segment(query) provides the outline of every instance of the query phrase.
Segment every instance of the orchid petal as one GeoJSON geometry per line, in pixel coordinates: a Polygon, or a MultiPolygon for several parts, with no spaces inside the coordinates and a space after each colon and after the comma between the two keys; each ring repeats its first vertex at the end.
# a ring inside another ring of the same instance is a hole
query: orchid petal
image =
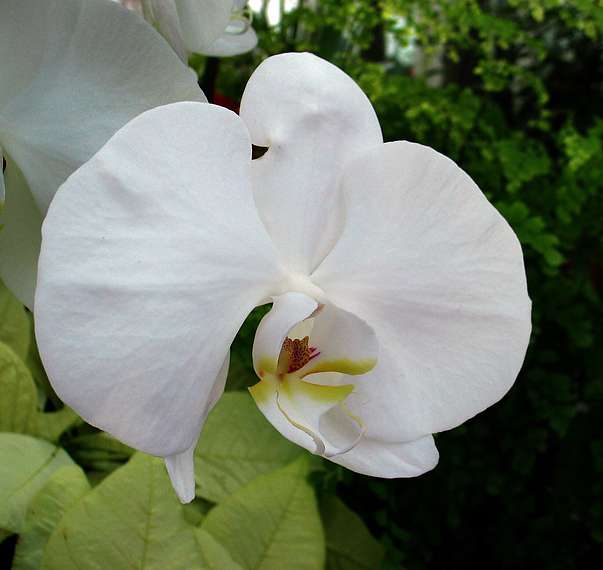
{"type": "MultiPolygon", "coordinates": [[[[197,441],[183,452],[165,458],[166,467],[173,486],[181,502],[188,503],[194,499],[195,493],[194,453],[197,443],[197,441]]],[[[223,393],[227,378],[229,366],[230,355],[228,354],[216,379],[208,398],[208,404],[204,413],[202,422],[203,424],[209,413],[213,408],[223,393]]]]}
{"type": "Polygon", "coordinates": [[[197,441],[183,452],[166,457],[165,462],[169,477],[173,487],[178,497],[182,503],[190,503],[195,497],[194,453],[197,441]]]}
{"type": "MultiPolygon", "coordinates": [[[[415,441],[400,443],[390,443],[374,440],[367,437],[360,439],[359,443],[346,453],[331,458],[332,461],[355,472],[375,477],[388,478],[402,478],[419,476],[431,470],[438,464],[439,454],[432,436],[425,436],[415,441]]],[[[323,422],[320,429],[328,435],[333,436],[323,422]]]]}
{"type": "MultiPolygon", "coordinates": [[[[356,422],[349,422],[353,415],[349,408],[349,403],[354,394],[346,402],[322,415],[319,422],[319,432],[335,446],[349,446],[348,451],[330,458],[334,462],[356,472],[370,476],[386,478],[411,477],[419,476],[435,467],[440,457],[432,435],[409,442],[390,442],[372,439],[366,435],[370,425],[364,424],[358,417],[356,422]],[[357,444],[350,446],[349,442],[357,440],[357,444]]],[[[322,378],[326,375],[315,375],[322,378]]]]}
{"type": "Polygon", "coordinates": [[[4,149],[19,165],[32,188],[32,192],[40,209],[44,214],[56,189],[74,169],[90,157],[118,128],[143,111],[163,104],[181,100],[205,100],[187,70],[149,27],[133,14],[116,4],[91,0],[51,0],[41,3],[36,0],[7,0],[8,6],[3,8],[0,35],[9,66],[3,67],[2,84],[22,77],[21,60],[39,59],[38,67],[26,70],[30,73],[26,86],[3,103],[0,115],[5,123],[0,128],[4,149]],[[24,29],[39,29],[40,35],[23,55],[16,52],[13,40],[24,29]]]}
{"type": "Polygon", "coordinates": [[[251,309],[269,298],[276,282],[282,278],[275,250],[255,211],[249,180],[251,145],[244,125],[233,112],[209,104],[179,103],[147,111],[123,127],[93,158],[69,178],[55,196],[44,224],[35,315],[38,344],[45,367],[57,394],[90,423],[109,432],[134,448],[166,458],[187,451],[196,441],[208,408],[215,400],[214,384],[235,334],[251,309]]]}
{"type": "Polygon", "coordinates": [[[142,14],[147,21],[152,24],[168,43],[183,62],[188,65],[188,59],[189,53],[182,37],[179,15],[175,5],[174,0],[142,0],[142,14]]]}
{"type": "MultiPolygon", "coordinates": [[[[0,144],[21,170],[30,188],[41,219],[60,184],[78,167],[92,156],[117,129],[145,110],[167,103],[183,100],[206,100],[188,71],[152,28],[137,16],[116,3],[91,0],[4,0],[0,22],[0,59],[3,63],[0,79],[0,144]]],[[[11,263],[20,264],[15,272],[35,274],[35,267],[23,267],[32,259],[16,259],[13,251],[0,244],[0,258],[6,260],[1,266],[11,263]]],[[[33,283],[14,292],[31,308],[33,283]]]]}
{"type": "Polygon", "coordinates": [[[254,161],[252,166],[254,194],[261,218],[289,267],[306,275],[315,268],[333,246],[343,226],[343,201],[338,189],[340,177],[347,162],[359,153],[382,143],[381,130],[375,113],[368,99],[352,79],[329,62],[307,53],[291,53],[269,57],[253,73],[243,95],[240,113],[250,132],[253,144],[270,148],[265,155],[254,161]]]}
{"type": "Polygon", "coordinates": [[[472,181],[454,162],[426,146],[398,141],[370,151],[350,165],[342,182],[347,201],[347,222],[340,241],[311,278],[335,303],[363,319],[376,331],[380,346],[379,362],[372,372],[357,379],[355,392],[348,400],[351,411],[368,421],[368,438],[392,442],[409,441],[427,434],[450,429],[498,401],[512,385],[521,366],[529,340],[531,303],[528,296],[521,247],[513,231],[472,181]]]}
{"type": "Polygon", "coordinates": [[[203,53],[220,37],[227,26],[231,16],[233,5],[233,0],[174,0],[180,21],[180,26],[184,42],[189,51],[203,53]]]}
{"type": "Polygon", "coordinates": [[[113,0],[114,2],[118,2],[128,9],[137,13],[138,15],[143,16],[143,2],[154,1],[152,0],[113,0]]]}
{"type": "Polygon", "coordinates": [[[258,45],[258,38],[256,33],[253,28],[249,27],[242,33],[225,33],[203,51],[204,55],[216,57],[230,57],[239,55],[253,50],[258,45]]]}

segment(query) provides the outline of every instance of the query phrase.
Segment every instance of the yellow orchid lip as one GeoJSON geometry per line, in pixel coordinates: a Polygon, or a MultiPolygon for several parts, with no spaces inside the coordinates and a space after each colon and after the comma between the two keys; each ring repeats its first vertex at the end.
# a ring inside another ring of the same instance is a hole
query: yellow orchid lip
{"type": "Polygon", "coordinates": [[[261,381],[248,389],[260,409],[264,409],[272,403],[290,425],[308,435],[314,443],[314,453],[328,458],[343,454],[355,447],[365,434],[366,428],[361,419],[350,412],[344,402],[354,389],[354,385],[350,384],[335,386],[319,385],[308,382],[298,377],[294,374],[277,374],[264,372],[261,381]],[[343,447],[338,447],[332,444],[321,434],[316,418],[308,417],[307,405],[315,409],[317,418],[328,410],[338,406],[358,429],[358,435],[343,447]]]}
{"type": "MultiPolygon", "coordinates": [[[[347,452],[355,446],[364,434],[364,425],[359,421],[361,429],[360,433],[355,440],[343,448],[336,448],[323,439],[319,431],[305,424],[303,418],[294,418],[294,410],[288,410],[283,401],[284,394],[294,402],[295,395],[293,387],[289,381],[285,381],[276,392],[276,402],[279,409],[292,425],[304,432],[312,438],[316,447],[316,454],[326,457],[332,457],[347,452]]],[[[295,390],[302,393],[306,397],[317,405],[339,405],[347,414],[347,408],[344,407],[343,402],[354,389],[354,385],[332,386],[326,386],[314,384],[301,380],[295,385],[295,390]]],[[[348,415],[354,422],[358,419],[354,416],[348,415]]]]}
{"type": "Polygon", "coordinates": [[[314,447],[313,452],[324,457],[332,457],[343,454],[355,447],[365,434],[366,429],[363,421],[345,405],[345,401],[354,390],[354,384],[336,385],[315,384],[306,380],[309,375],[325,372],[332,372],[349,375],[363,374],[371,370],[376,364],[376,358],[363,357],[356,360],[334,355],[330,358],[321,351],[319,346],[312,346],[310,336],[306,335],[300,338],[284,337],[277,360],[266,355],[258,358],[256,371],[261,380],[249,390],[259,408],[266,412],[267,408],[271,408],[291,427],[304,433],[311,438],[314,447]],[[355,435],[341,445],[334,445],[320,430],[321,417],[337,407],[355,427],[355,435]]]}

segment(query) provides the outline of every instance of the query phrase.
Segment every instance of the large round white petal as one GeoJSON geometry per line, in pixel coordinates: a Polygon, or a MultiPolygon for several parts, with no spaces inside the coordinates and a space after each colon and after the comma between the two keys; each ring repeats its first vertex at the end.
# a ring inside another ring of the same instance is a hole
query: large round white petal
{"type": "MultiPolygon", "coordinates": [[[[143,111],[167,103],[184,100],[205,100],[189,71],[154,30],[137,16],[115,2],[88,0],[3,0],[0,21],[0,59],[2,66],[0,77],[0,144],[22,171],[30,187],[40,214],[43,218],[55,191],[70,173],[91,157],[118,128],[143,111]]],[[[20,265],[16,271],[35,273],[35,268],[24,268],[28,260],[16,259],[13,252],[0,245],[0,256],[20,265]]],[[[16,290],[21,299],[31,306],[31,299],[23,292],[16,290]]]]}
{"type": "MultiPolygon", "coordinates": [[[[48,33],[45,14],[46,10],[44,6],[31,0],[22,2],[18,0],[3,0],[1,5],[2,15],[0,22],[0,63],[2,70],[0,77],[0,117],[3,117],[2,109],[15,97],[24,91],[35,77],[44,59],[44,46],[45,38],[48,33]],[[39,9],[39,15],[31,8],[35,3],[39,9]]],[[[0,131],[2,130],[2,119],[0,118],[0,131]]]]}
{"type": "Polygon", "coordinates": [[[356,380],[356,390],[348,400],[350,408],[367,422],[368,437],[392,442],[409,441],[426,434],[452,428],[500,399],[513,383],[522,364],[529,339],[531,303],[528,296],[521,247],[511,228],[463,171],[454,162],[425,146],[397,141],[368,152],[348,167],[343,184],[347,200],[347,221],[341,240],[311,278],[340,306],[364,319],[376,332],[381,350],[376,369],[356,380]]]}
{"type": "Polygon", "coordinates": [[[101,150],[60,188],[45,219],[36,298],[36,332],[42,358],[56,393],[87,420],[140,450],[166,457],[186,451],[196,441],[208,404],[215,398],[211,390],[234,336],[250,309],[270,296],[281,276],[273,246],[257,215],[250,187],[250,142],[245,127],[234,113],[208,104],[178,103],[146,112],[121,129],[101,150]]]}
{"type": "Polygon", "coordinates": [[[307,274],[316,267],[333,245],[341,230],[343,219],[342,200],[339,190],[340,180],[345,164],[357,154],[382,142],[381,130],[373,108],[362,91],[349,76],[330,63],[308,53],[289,53],[268,58],[256,70],[248,82],[241,102],[241,116],[248,126],[253,144],[270,148],[263,157],[253,162],[254,193],[261,218],[287,263],[293,270],[307,274]]]}
{"type": "Polygon", "coordinates": [[[190,51],[202,53],[220,37],[226,28],[230,19],[233,7],[233,0],[174,0],[179,17],[183,40],[186,46],[190,51]]]}

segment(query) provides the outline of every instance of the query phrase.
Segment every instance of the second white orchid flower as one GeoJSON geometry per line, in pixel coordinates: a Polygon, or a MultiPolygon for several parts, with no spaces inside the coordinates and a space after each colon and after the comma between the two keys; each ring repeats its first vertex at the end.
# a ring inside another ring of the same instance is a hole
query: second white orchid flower
{"type": "Polygon", "coordinates": [[[247,0],[115,0],[142,16],[160,32],[183,61],[187,62],[189,54],[193,52],[216,57],[225,57],[239,55],[255,48],[258,40],[245,9],[247,0]]]}
{"type": "Polygon", "coordinates": [[[207,101],[191,74],[156,32],[134,15],[108,0],[0,0],[0,164],[6,162],[6,170],[0,173],[0,276],[4,282],[23,303],[32,308],[40,243],[40,228],[47,209],[57,189],[70,174],[90,158],[119,128],[144,111],[163,104],[184,100],[207,101]]]}
{"type": "Polygon", "coordinates": [[[368,99],[350,78],[334,66],[309,54],[286,54],[267,59],[252,76],[244,94],[240,117],[216,105],[180,103],[146,112],[121,129],[96,156],[72,176],[59,191],[45,219],[36,303],[36,331],[45,366],[57,393],[89,422],[143,451],[165,458],[174,485],[183,502],[194,498],[193,452],[205,417],[224,389],[231,343],[248,313],[259,304],[274,303],[257,330],[253,351],[253,363],[260,380],[250,391],[262,412],[283,435],[307,449],[358,472],[381,477],[414,477],[434,467],[439,457],[431,434],[456,426],[500,399],[513,383],[522,364],[529,338],[531,309],[520,245],[512,230],[469,177],[455,163],[430,148],[407,142],[383,143],[380,126],[368,99]],[[269,148],[262,158],[251,161],[251,143],[269,148]]]}

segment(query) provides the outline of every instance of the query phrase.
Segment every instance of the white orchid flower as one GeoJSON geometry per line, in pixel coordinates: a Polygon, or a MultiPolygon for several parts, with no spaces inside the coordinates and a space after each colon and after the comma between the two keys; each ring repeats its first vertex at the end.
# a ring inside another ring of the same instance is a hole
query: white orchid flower
{"type": "Polygon", "coordinates": [[[253,50],[259,41],[245,11],[247,0],[115,0],[141,15],[161,33],[181,59],[186,63],[191,52],[218,57],[225,57],[238,55],[253,50]]]}
{"type": "Polygon", "coordinates": [[[512,230],[474,183],[454,162],[426,146],[407,142],[383,143],[379,122],[367,98],[351,78],[328,62],[308,54],[285,54],[266,59],[253,74],[244,93],[240,117],[219,106],[179,103],[147,112],[125,126],[59,190],[45,220],[36,303],[37,338],[46,368],[57,393],[87,420],[134,447],[165,458],[174,485],[183,502],[194,497],[193,451],[206,415],[224,389],[231,343],[248,313],[259,304],[274,303],[257,330],[253,350],[254,367],[261,380],[250,390],[263,414],[286,438],[354,471],[380,477],[414,477],[434,467],[439,457],[431,434],[454,427],[500,399],[512,385],[523,361],[530,333],[530,306],[520,245],[512,230]],[[269,148],[262,158],[251,160],[251,143],[269,148]]]}
{"type": "Polygon", "coordinates": [[[0,222],[0,277],[30,309],[33,303],[41,224],[54,193],[69,175],[95,153],[115,131],[141,112],[166,103],[185,100],[206,101],[191,75],[157,33],[126,10],[108,0],[0,0],[0,152],[7,161],[4,176],[0,175],[0,200],[4,202],[4,185],[6,198],[0,222]]]}

